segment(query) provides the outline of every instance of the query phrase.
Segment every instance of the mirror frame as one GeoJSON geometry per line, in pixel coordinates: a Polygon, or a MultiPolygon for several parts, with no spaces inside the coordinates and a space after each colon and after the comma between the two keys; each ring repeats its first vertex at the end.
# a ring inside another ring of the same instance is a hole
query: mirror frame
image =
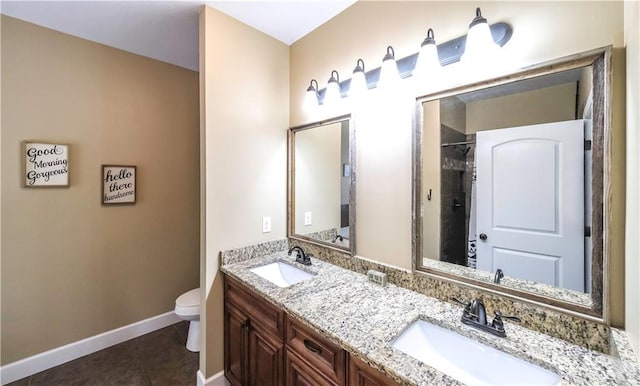
{"type": "Polygon", "coordinates": [[[355,256],[356,247],[356,199],[356,139],[354,122],[350,114],[340,116],[325,120],[315,122],[290,128],[288,132],[287,189],[287,237],[291,239],[299,240],[325,247],[344,253],[348,253],[352,256],[355,256]],[[351,168],[350,172],[349,189],[349,247],[341,247],[329,242],[319,240],[303,235],[295,233],[295,136],[298,132],[345,121],[349,122],[349,160],[351,168]]]}
{"type": "Polygon", "coordinates": [[[413,136],[413,209],[412,221],[413,235],[412,239],[413,271],[438,279],[496,294],[513,299],[550,307],[565,313],[575,314],[588,319],[609,324],[608,271],[610,248],[609,230],[611,223],[611,183],[610,179],[611,167],[611,92],[612,76],[611,65],[612,47],[608,46],[526,67],[503,76],[434,92],[416,99],[413,136]],[[592,250],[593,266],[599,264],[601,269],[592,271],[592,308],[544,295],[515,288],[508,287],[423,266],[421,262],[423,250],[422,236],[423,228],[422,214],[423,208],[422,163],[423,103],[460,94],[551,74],[586,66],[593,66],[593,121],[592,154],[592,250]]]}

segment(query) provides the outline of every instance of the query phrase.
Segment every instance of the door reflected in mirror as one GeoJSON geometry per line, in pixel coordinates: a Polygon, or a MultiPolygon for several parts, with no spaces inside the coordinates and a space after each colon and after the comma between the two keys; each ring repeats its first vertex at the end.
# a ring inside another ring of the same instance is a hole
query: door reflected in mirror
{"type": "Polygon", "coordinates": [[[344,118],[290,130],[293,153],[289,155],[292,163],[292,190],[290,208],[293,214],[290,226],[290,236],[299,237],[342,249],[351,250],[351,237],[350,214],[353,210],[351,199],[352,176],[350,126],[350,119],[344,118]]]}
{"type": "Polygon", "coordinates": [[[422,204],[421,242],[417,264],[419,269],[442,272],[451,276],[462,276],[576,304],[598,311],[602,306],[602,232],[595,235],[599,240],[594,248],[592,228],[601,229],[602,213],[594,213],[594,203],[602,204],[602,176],[593,176],[594,164],[602,171],[603,107],[594,107],[594,100],[602,102],[603,74],[597,74],[599,81],[594,82],[594,65],[584,65],[513,82],[503,82],[494,86],[428,100],[422,103],[423,116],[420,151],[422,158],[420,200],[422,204]],[[594,159],[592,146],[599,146],[598,156],[594,159]],[[599,122],[594,134],[594,122],[599,122]]]}

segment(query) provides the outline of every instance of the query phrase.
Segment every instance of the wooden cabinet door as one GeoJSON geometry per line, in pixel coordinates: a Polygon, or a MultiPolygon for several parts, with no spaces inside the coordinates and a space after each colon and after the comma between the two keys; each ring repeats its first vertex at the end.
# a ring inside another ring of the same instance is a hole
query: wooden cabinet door
{"type": "Polygon", "coordinates": [[[282,342],[268,333],[263,331],[257,326],[251,325],[249,329],[248,361],[249,363],[249,381],[247,384],[251,386],[281,386],[283,383],[283,356],[284,346],[282,342]]]}
{"type": "Polygon", "coordinates": [[[285,367],[286,379],[285,386],[324,386],[333,385],[333,382],[331,382],[327,379],[316,369],[315,369],[291,350],[287,348],[285,355],[285,367]]]}
{"type": "Polygon", "coordinates": [[[226,379],[234,386],[282,386],[284,379],[284,352],[283,335],[284,311],[257,296],[254,292],[235,280],[225,276],[224,341],[224,371],[226,379]]]}
{"type": "Polygon", "coordinates": [[[379,371],[373,368],[364,362],[350,355],[349,354],[348,377],[348,386],[398,386],[398,384],[379,371]]]}
{"type": "Polygon", "coordinates": [[[246,385],[246,379],[248,332],[249,320],[246,314],[237,308],[230,304],[225,304],[224,311],[224,372],[227,379],[232,386],[241,386],[246,385]]]}

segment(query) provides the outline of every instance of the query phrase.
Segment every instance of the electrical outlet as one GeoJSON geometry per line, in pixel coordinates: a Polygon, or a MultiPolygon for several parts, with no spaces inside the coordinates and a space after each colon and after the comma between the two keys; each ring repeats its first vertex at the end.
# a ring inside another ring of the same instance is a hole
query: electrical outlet
{"type": "Polygon", "coordinates": [[[308,211],[304,213],[304,225],[307,226],[311,225],[312,223],[312,215],[310,211],[308,211]]]}
{"type": "Polygon", "coordinates": [[[387,282],[387,275],[384,273],[374,270],[370,270],[367,272],[367,276],[369,281],[382,286],[386,286],[387,282]]]}
{"type": "Polygon", "coordinates": [[[262,232],[265,233],[271,232],[271,217],[264,216],[262,220],[262,232]]]}

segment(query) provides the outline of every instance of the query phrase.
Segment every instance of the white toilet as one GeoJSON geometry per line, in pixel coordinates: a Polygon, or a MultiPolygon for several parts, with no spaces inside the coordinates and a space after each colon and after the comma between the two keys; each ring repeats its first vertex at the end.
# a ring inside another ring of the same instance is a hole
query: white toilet
{"type": "Polygon", "coordinates": [[[181,295],[176,299],[175,314],[180,318],[184,320],[190,321],[190,323],[186,345],[186,347],[189,351],[196,352],[200,352],[200,288],[196,288],[181,295]]]}

